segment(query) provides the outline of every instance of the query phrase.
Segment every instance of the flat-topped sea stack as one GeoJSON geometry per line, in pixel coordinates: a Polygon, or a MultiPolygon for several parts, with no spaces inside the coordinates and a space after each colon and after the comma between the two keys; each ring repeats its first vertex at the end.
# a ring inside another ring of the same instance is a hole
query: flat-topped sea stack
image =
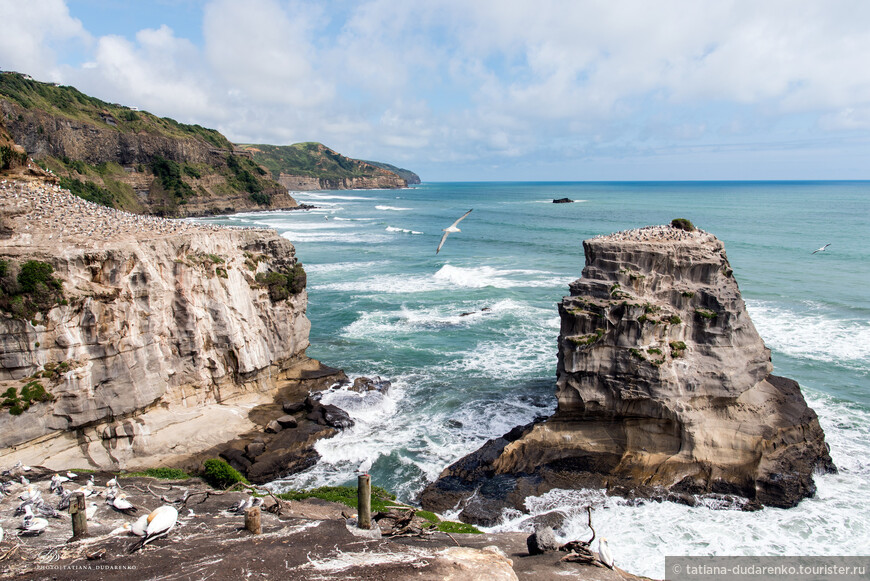
{"type": "MultiPolygon", "coordinates": [[[[310,326],[306,314],[305,276],[291,243],[272,230],[218,227],[122,212],[85,201],[52,184],[37,181],[0,183],[0,432],[0,465],[9,466],[17,461],[56,469],[71,467],[114,469],[177,465],[211,448],[216,456],[221,444],[258,428],[256,409],[280,401],[303,401],[310,393],[304,379],[326,380],[340,371],[325,369],[305,356],[310,326]]],[[[310,430],[335,434],[332,428],[310,430]]],[[[278,404],[273,417],[283,415],[278,404]]]]}
{"type": "Polygon", "coordinates": [[[807,406],[796,381],[771,375],[770,354],[749,317],[721,241],[709,233],[670,226],[654,226],[584,240],[586,267],[559,306],[561,321],[557,377],[557,410],[551,418],[515,429],[447,468],[420,496],[425,507],[440,511],[464,502],[463,519],[486,523],[498,518],[500,506],[522,507],[523,498],[555,488],[604,488],[620,495],[661,498],[691,502],[695,494],[721,494],[749,499],[748,506],[790,507],[814,493],[813,472],[834,470],[816,413],[807,406]]]}

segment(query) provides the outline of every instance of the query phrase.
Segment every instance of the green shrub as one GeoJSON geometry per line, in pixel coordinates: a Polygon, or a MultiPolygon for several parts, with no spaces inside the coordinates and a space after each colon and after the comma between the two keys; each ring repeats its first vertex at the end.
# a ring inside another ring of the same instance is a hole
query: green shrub
{"type": "Polygon", "coordinates": [[[148,477],[166,480],[182,480],[190,478],[189,474],[182,470],[174,468],[161,467],[157,468],[149,468],[143,471],[123,474],[118,475],[129,478],[134,477],[148,477]]]}
{"type": "Polygon", "coordinates": [[[192,197],[196,194],[191,187],[182,179],[182,166],[178,163],[174,161],[166,159],[161,156],[155,156],[152,160],[151,169],[155,176],[160,180],[161,184],[166,191],[172,193],[178,203],[185,203],[188,198],[192,197]]]}
{"type": "Polygon", "coordinates": [[[261,192],[257,192],[249,194],[249,199],[258,204],[258,205],[267,206],[271,205],[271,195],[267,193],[261,192]]]}
{"type": "Polygon", "coordinates": [[[256,282],[268,288],[270,299],[274,302],[284,300],[303,291],[307,283],[307,275],[302,267],[301,263],[296,263],[293,267],[283,273],[274,271],[256,274],[256,282]]]}
{"type": "Polygon", "coordinates": [[[695,231],[696,229],[690,220],[683,218],[677,218],[672,220],[671,225],[672,227],[683,230],[689,232],[695,231]]]}
{"type": "Polygon", "coordinates": [[[0,147],[0,170],[7,170],[17,166],[23,166],[27,164],[27,156],[26,152],[17,152],[10,146],[4,145],[0,147]]]}
{"type": "Polygon", "coordinates": [[[17,278],[18,283],[22,293],[33,293],[40,289],[40,283],[46,287],[58,289],[62,288],[60,281],[52,276],[54,270],[51,264],[34,260],[29,260],[22,265],[17,278]]]}
{"type": "MultiPolygon", "coordinates": [[[[285,500],[301,500],[307,498],[315,498],[340,503],[353,508],[358,508],[358,491],[357,487],[341,486],[327,486],[314,489],[299,491],[289,491],[275,496],[285,500]]],[[[371,507],[373,511],[385,511],[391,506],[400,506],[395,501],[395,495],[378,486],[371,486],[371,507]]]]}
{"type": "Polygon", "coordinates": [[[239,472],[222,459],[209,459],[204,462],[202,475],[205,481],[214,488],[224,489],[240,482],[248,484],[248,482],[239,472]]]}
{"type": "Polygon", "coordinates": [[[682,322],[681,318],[677,315],[671,315],[667,320],[670,324],[677,325],[682,323],[682,322]]]}
{"type": "Polygon", "coordinates": [[[710,320],[715,319],[718,315],[717,313],[706,309],[695,309],[695,313],[701,317],[710,320]]]}
{"type": "Polygon", "coordinates": [[[437,530],[447,533],[481,534],[483,532],[472,525],[465,523],[450,521],[443,521],[438,523],[437,530]]]}
{"type": "Polygon", "coordinates": [[[418,516],[428,521],[433,523],[437,523],[441,522],[439,518],[433,513],[429,511],[421,510],[416,510],[415,513],[418,516]]]}

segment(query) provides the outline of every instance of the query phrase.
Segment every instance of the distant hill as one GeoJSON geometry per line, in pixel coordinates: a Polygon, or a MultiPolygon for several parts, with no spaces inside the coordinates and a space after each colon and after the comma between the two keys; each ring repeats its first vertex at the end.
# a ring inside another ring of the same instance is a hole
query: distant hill
{"type": "Polygon", "coordinates": [[[24,153],[57,177],[61,185],[78,195],[101,204],[134,212],[168,216],[191,216],[298,207],[298,203],[288,194],[287,189],[328,189],[405,187],[405,181],[394,173],[368,163],[349,159],[316,142],[291,146],[235,146],[217,130],[191,125],[89,96],[72,87],[40,82],[20,73],[0,71],[0,171],[12,171],[24,153]]]}
{"type": "Polygon", "coordinates": [[[393,172],[406,181],[407,185],[414,185],[422,183],[420,177],[415,173],[407,169],[399,168],[393,165],[381,162],[369,161],[365,161],[365,163],[393,172]]]}
{"type": "Polygon", "coordinates": [[[61,186],[84,198],[104,205],[139,213],[169,216],[207,215],[257,209],[294,208],[299,204],[247,154],[234,151],[232,143],[216,130],[186,124],[88,96],[71,87],[39,82],[19,73],[3,72],[0,76],[0,122],[12,140],[42,167],[57,176],[61,186]]]}
{"type": "Polygon", "coordinates": [[[320,143],[307,142],[284,146],[257,144],[238,144],[237,148],[251,153],[255,161],[270,170],[273,178],[290,189],[345,189],[368,188],[402,188],[407,186],[408,182],[404,174],[412,176],[419,182],[419,178],[414,174],[387,164],[352,159],[340,154],[320,143]]]}

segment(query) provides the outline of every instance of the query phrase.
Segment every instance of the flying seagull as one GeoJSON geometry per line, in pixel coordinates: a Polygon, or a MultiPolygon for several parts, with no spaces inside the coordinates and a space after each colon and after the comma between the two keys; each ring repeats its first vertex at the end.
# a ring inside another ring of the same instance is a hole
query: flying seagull
{"type": "Polygon", "coordinates": [[[823,251],[825,251],[828,246],[830,246],[830,243],[828,243],[814,251],[810,254],[814,254],[823,251]]]}
{"type": "Polygon", "coordinates": [[[449,234],[462,231],[457,227],[458,223],[470,214],[473,209],[471,209],[461,217],[455,221],[452,225],[445,229],[442,229],[444,233],[438,246],[436,250],[436,255],[440,251],[444,244],[449,234]]]}

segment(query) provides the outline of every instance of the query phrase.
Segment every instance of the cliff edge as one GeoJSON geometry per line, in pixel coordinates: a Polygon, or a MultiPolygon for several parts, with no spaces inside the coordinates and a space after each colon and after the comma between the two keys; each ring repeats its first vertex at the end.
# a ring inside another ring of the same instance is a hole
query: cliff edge
{"type": "Polygon", "coordinates": [[[272,400],[279,379],[295,376],[314,365],[305,355],[310,324],[305,315],[307,301],[304,276],[292,244],[272,230],[213,227],[117,211],[83,200],[48,182],[4,182],[0,187],[0,362],[0,464],[24,463],[52,467],[85,466],[113,469],[160,465],[215,446],[253,428],[247,411],[272,400]]]}
{"type": "Polygon", "coordinates": [[[557,375],[557,410],[551,418],[515,429],[447,468],[422,494],[423,507],[438,511],[464,502],[463,519],[484,523],[497,519],[500,506],[522,506],[522,499],[555,488],[604,488],[621,495],[665,498],[690,502],[694,494],[735,495],[766,506],[789,507],[814,494],[813,472],[834,470],[816,414],[808,407],[796,382],[771,375],[770,354],[750,319],[720,240],[708,233],[660,225],[584,240],[586,267],[559,306],[561,321],[557,375]]]}

